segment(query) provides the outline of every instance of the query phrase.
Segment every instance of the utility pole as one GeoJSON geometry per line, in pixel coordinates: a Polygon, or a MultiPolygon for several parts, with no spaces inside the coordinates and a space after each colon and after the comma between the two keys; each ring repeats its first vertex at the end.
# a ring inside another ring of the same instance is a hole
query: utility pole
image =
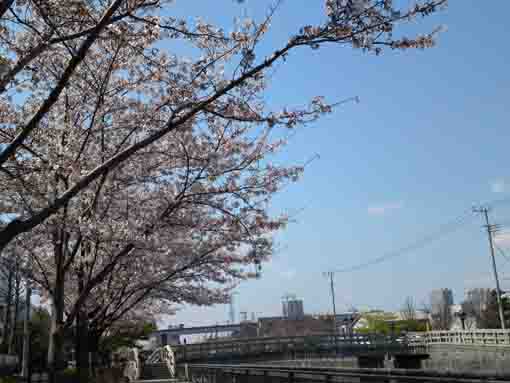
{"type": "Polygon", "coordinates": [[[332,301],[333,315],[333,330],[335,345],[335,350],[336,354],[334,355],[338,354],[338,347],[337,330],[336,317],[337,319],[336,310],[335,297],[334,280],[334,276],[335,272],[333,271],[329,271],[324,273],[324,276],[330,279],[330,285],[332,301]]]}
{"type": "Polygon", "coordinates": [[[493,233],[496,229],[496,225],[491,225],[489,221],[489,217],[488,215],[489,209],[485,207],[481,207],[479,208],[475,208],[472,210],[476,213],[480,213],[484,216],[486,225],[484,225],[487,229],[491,257],[492,263],[493,272],[496,285],[496,289],[497,301],[501,326],[502,329],[505,329],[505,324],[504,315],[501,296],[502,293],[500,287],[495,258],[495,254],[493,240],[493,233]]]}
{"type": "Polygon", "coordinates": [[[230,294],[229,311],[229,320],[230,324],[234,324],[235,322],[236,317],[235,316],[235,300],[234,296],[239,294],[237,293],[239,292],[233,292],[230,294]]]}

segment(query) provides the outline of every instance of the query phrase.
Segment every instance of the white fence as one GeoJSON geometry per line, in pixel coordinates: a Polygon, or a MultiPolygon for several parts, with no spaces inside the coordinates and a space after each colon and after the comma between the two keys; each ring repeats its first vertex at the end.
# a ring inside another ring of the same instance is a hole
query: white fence
{"type": "Polygon", "coordinates": [[[510,330],[464,330],[462,331],[432,331],[421,334],[420,341],[427,345],[441,344],[462,345],[489,346],[506,347],[510,347],[510,330]]]}

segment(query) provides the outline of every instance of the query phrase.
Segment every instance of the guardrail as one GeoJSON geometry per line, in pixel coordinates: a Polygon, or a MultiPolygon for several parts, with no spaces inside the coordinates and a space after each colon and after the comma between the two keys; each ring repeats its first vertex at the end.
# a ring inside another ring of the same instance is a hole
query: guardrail
{"type": "Polygon", "coordinates": [[[425,370],[379,369],[362,369],[342,368],[338,369],[324,368],[288,368],[275,366],[253,365],[227,365],[194,364],[185,366],[180,371],[180,376],[190,382],[195,383],[283,383],[310,382],[408,382],[423,383],[427,382],[472,383],[486,382],[492,383],[510,382],[510,376],[494,374],[490,375],[444,372],[425,370]]]}
{"type": "Polygon", "coordinates": [[[506,347],[510,347],[510,330],[464,330],[460,331],[432,331],[423,333],[417,342],[422,342],[427,345],[441,344],[462,345],[487,346],[506,347]]]}

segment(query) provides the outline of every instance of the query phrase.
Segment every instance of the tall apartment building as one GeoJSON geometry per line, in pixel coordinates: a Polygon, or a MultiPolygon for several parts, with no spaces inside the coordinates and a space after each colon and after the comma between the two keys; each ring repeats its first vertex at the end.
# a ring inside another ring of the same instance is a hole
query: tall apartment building
{"type": "Polygon", "coordinates": [[[299,299],[288,299],[290,300],[282,301],[283,317],[293,320],[298,320],[304,318],[304,312],[303,301],[299,299]]]}
{"type": "Polygon", "coordinates": [[[482,312],[486,309],[491,297],[491,289],[487,288],[474,288],[466,291],[465,302],[471,304],[471,306],[475,311],[477,315],[481,315],[482,312]]]}
{"type": "Polygon", "coordinates": [[[452,290],[447,288],[443,288],[441,289],[436,289],[431,292],[430,297],[430,306],[432,315],[439,314],[446,311],[451,309],[450,308],[454,303],[452,290]]]}

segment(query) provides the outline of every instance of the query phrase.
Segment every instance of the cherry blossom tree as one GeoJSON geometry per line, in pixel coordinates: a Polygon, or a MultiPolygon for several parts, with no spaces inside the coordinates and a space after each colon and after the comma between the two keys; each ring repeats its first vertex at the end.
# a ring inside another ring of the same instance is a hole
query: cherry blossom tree
{"type": "MultiPolygon", "coordinates": [[[[57,214],[19,241],[37,271],[33,277],[52,298],[53,310],[53,334],[57,335],[50,356],[60,347],[62,334],[85,312],[96,334],[100,334],[121,318],[143,308],[151,308],[152,314],[159,312],[158,307],[181,302],[204,304],[224,302],[229,297],[224,287],[211,288],[209,284],[230,285],[251,275],[236,267],[263,261],[271,251],[270,234],[286,223],[286,217],[269,218],[266,209],[272,195],[288,182],[297,180],[303,167],[282,167],[269,163],[270,157],[286,143],[280,138],[272,141],[271,133],[275,126],[260,128],[256,125],[235,121],[224,122],[221,117],[213,117],[201,123],[195,134],[181,135],[178,146],[174,144],[175,137],[160,141],[161,149],[139,153],[143,161],[136,167],[119,166],[97,192],[82,195],[79,204],[69,204],[62,213],[57,214]]],[[[323,111],[319,109],[302,114],[308,118],[323,111]]],[[[74,118],[70,111],[65,119],[74,118]]],[[[275,119],[275,124],[287,122],[275,119]]]]}
{"type": "Polygon", "coordinates": [[[278,2],[262,21],[241,20],[230,34],[221,26],[158,15],[159,10],[172,11],[173,1],[154,0],[66,1],[17,0],[0,2],[1,27],[0,98],[0,205],[13,219],[0,225],[0,250],[14,243],[31,266],[31,277],[50,298],[52,309],[51,365],[58,365],[64,332],[73,326],[91,329],[98,336],[121,319],[167,312],[179,303],[210,304],[226,301],[229,286],[254,275],[246,271],[249,264],[262,262],[271,256],[271,234],[285,226],[286,217],[270,217],[267,210],[273,195],[302,174],[303,166],[279,165],[274,156],[285,147],[289,130],[314,121],[341,103],[329,103],[321,97],[313,97],[303,106],[274,111],[264,101],[269,81],[267,71],[277,62],[287,63],[294,49],[317,49],[326,44],[351,47],[378,55],[385,49],[429,48],[433,45],[436,31],[416,37],[394,37],[395,26],[430,14],[446,4],[445,0],[426,0],[406,10],[397,10],[390,0],[326,0],[323,24],[297,27],[295,33],[265,57],[260,57],[260,43],[280,10],[278,2]],[[178,56],[161,46],[176,41],[199,52],[188,57],[178,56]]]}
{"type": "MultiPolygon", "coordinates": [[[[396,9],[390,0],[326,0],[323,24],[303,26],[266,57],[258,57],[259,45],[277,13],[279,3],[275,4],[268,17],[260,22],[245,20],[228,33],[222,28],[199,21],[191,26],[184,19],[156,15],[159,10],[171,10],[174,2],[161,0],[63,1],[2,1],[2,67],[0,111],[2,116],[0,163],[3,207],[16,217],[0,229],[0,249],[21,234],[30,231],[63,209],[78,196],[88,193],[107,179],[112,170],[124,163],[136,166],[133,156],[148,150],[157,150],[158,142],[169,135],[185,136],[198,122],[214,117],[226,120],[269,125],[285,120],[287,126],[294,126],[311,111],[305,110],[270,111],[260,98],[267,86],[266,70],[298,48],[316,49],[325,44],[354,47],[379,55],[383,49],[427,48],[433,45],[435,32],[411,38],[394,36],[395,26],[432,13],[446,4],[446,0],[430,0],[419,3],[406,10],[396,9]],[[83,101],[89,105],[76,120],[60,123],[60,145],[51,134],[48,125],[60,116],[66,104],[77,105],[77,101],[83,101]],[[180,41],[201,53],[189,59],[172,55],[160,47],[162,41],[180,41]],[[45,179],[65,179],[64,185],[54,191],[36,184],[41,176],[45,179]],[[89,144],[90,136],[105,133],[103,151],[89,144]],[[89,155],[101,155],[101,161],[89,161],[89,155]],[[112,113],[121,111],[124,116],[113,119],[112,113]],[[69,149],[70,145],[80,146],[78,152],[69,149]],[[16,89],[21,90],[23,97],[13,95],[16,89]],[[60,150],[78,155],[67,155],[60,150]]],[[[330,108],[322,99],[315,99],[314,107],[324,111],[330,108]]]]}

